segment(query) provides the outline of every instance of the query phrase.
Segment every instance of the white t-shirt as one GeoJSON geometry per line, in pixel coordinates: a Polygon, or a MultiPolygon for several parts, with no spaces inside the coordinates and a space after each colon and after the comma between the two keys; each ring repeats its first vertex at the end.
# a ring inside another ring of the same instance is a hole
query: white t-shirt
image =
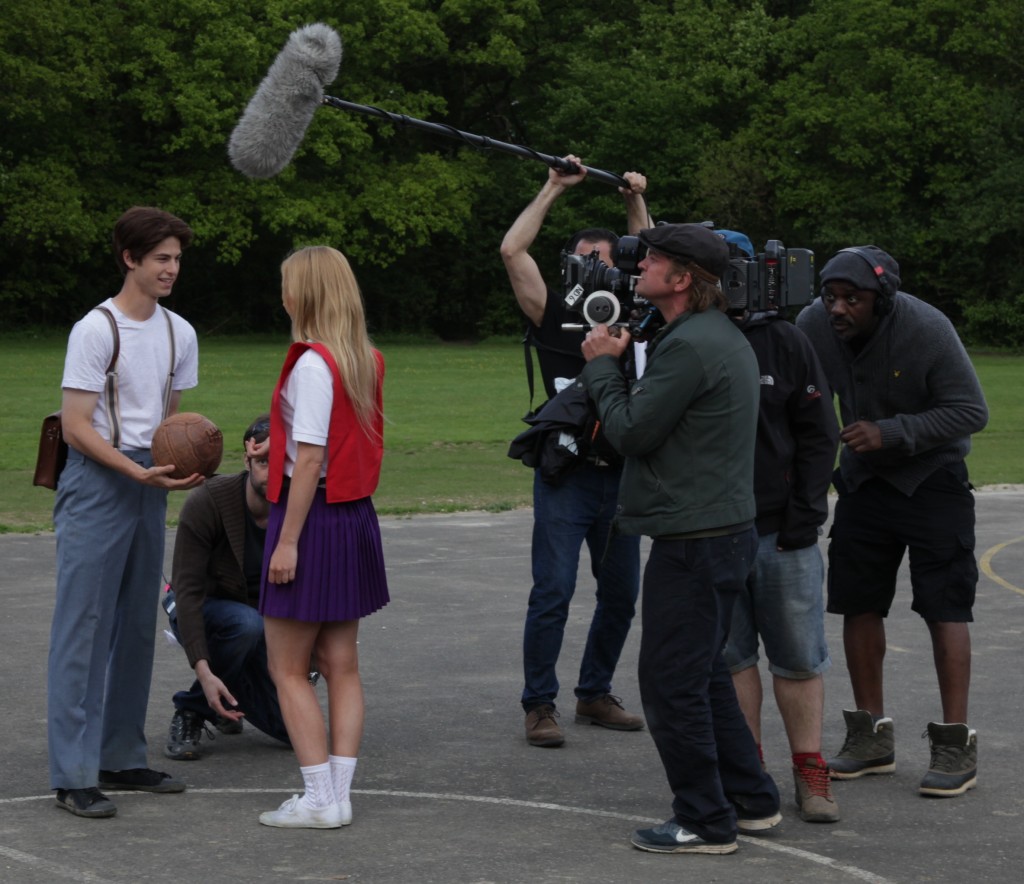
{"type": "Polygon", "coordinates": [[[647,354],[646,355],[647,341],[634,343],[634,361],[637,379],[641,378],[646,368],[647,354]]]}
{"type": "MultiPolygon", "coordinates": [[[[158,308],[151,318],[142,322],[128,318],[109,299],[102,304],[113,312],[119,332],[120,350],[116,367],[118,400],[121,429],[121,449],[150,449],[153,432],[163,418],[164,393],[170,367],[170,343],[164,308],[158,308]]],[[[91,424],[106,441],[110,441],[105,389],[106,371],[113,353],[114,341],[108,318],[97,310],[93,310],[77,322],[70,333],[61,388],[100,393],[91,424]]],[[[175,372],[171,389],[178,391],[195,387],[198,383],[198,347],[196,333],[189,323],[173,312],[166,311],[173,323],[175,343],[175,372]]]]}
{"type": "MultiPolygon", "coordinates": [[[[283,421],[288,428],[284,472],[288,477],[292,475],[297,454],[297,441],[327,447],[334,390],[332,373],[324,359],[313,350],[307,350],[298,359],[282,389],[281,396],[281,413],[283,421]]],[[[327,468],[326,451],[320,477],[326,476],[327,468]]]]}
{"type": "MultiPolygon", "coordinates": [[[[634,362],[637,378],[642,377],[646,367],[646,355],[647,341],[633,343],[634,353],[634,362]]],[[[556,392],[560,392],[571,384],[576,378],[570,378],[556,377],[553,382],[556,392]]],[[[572,438],[567,435],[566,438],[572,438]]]]}

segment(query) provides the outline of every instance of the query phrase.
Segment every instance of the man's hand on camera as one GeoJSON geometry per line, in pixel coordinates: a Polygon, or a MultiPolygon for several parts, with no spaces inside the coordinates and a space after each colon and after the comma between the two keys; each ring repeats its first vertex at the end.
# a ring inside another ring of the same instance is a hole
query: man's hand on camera
{"type": "Polygon", "coordinates": [[[631,335],[627,329],[616,327],[611,328],[602,324],[593,328],[586,335],[581,347],[584,358],[589,362],[598,357],[607,355],[619,358],[625,351],[631,340],[631,335]]]}

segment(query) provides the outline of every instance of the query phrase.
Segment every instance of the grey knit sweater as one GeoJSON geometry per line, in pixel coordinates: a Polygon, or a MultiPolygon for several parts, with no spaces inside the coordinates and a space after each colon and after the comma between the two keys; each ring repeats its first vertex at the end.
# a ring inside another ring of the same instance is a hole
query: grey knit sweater
{"type": "Polygon", "coordinates": [[[977,375],[951,323],[938,309],[908,294],[899,291],[892,311],[884,318],[859,352],[840,339],[832,328],[821,300],[817,298],[800,312],[796,324],[813,343],[834,394],[838,396],[843,426],[862,420],[875,422],[882,431],[882,450],[859,455],[842,446],[840,466],[844,482],[851,491],[872,477],[880,477],[908,496],[938,467],[963,460],[970,450],[970,435],[986,427],[989,413],[977,375]]]}

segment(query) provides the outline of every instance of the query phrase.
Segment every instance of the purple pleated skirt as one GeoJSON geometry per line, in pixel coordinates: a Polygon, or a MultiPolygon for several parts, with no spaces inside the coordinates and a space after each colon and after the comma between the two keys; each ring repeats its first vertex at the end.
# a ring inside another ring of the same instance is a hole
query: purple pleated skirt
{"type": "Polygon", "coordinates": [[[288,584],[271,584],[267,582],[268,565],[280,534],[287,505],[287,489],[282,489],[280,503],[271,505],[267,529],[259,607],[259,612],[265,616],[313,622],[347,621],[362,618],[383,607],[389,600],[379,525],[374,507],[369,497],[354,501],[334,504],[327,504],[324,489],[318,487],[299,540],[296,578],[288,584]]]}

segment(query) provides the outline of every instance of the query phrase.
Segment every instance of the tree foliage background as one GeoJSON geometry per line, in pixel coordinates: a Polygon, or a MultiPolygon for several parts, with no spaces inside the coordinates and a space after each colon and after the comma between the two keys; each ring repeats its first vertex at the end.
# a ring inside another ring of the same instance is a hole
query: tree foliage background
{"type": "MultiPolygon", "coordinates": [[[[595,7],[554,0],[234,0],[91,0],[6,0],[0,20],[0,314],[5,327],[67,325],[120,284],[108,247],[112,222],[130,204],[155,204],[186,218],[196,232],[173,303],[203,333],[255,331],[281,325],[277,266],[290,247],[312,242],[334,244],[354,261],[375,331],[461,338],[516,331],[520,324],[497,251],[503,232],[544,181],[544,165],[326,107],[318,111],[293,163],[273,180],[250,181],[228,165],[225,143],[240,114],[292,29],[321,20],[340,31],[346,53],[331,95],[555,154],[576,153],[595,168],[646,173],[651,211],[659,221],[712,220],[745,230],[759,246],[769,237],[816,251],[819,264],[841,246],[875,242],[900,260],[905,289],[939,305],[975,343],[1024,345],[1024,51],[1024,4],[1007,0],[607,0],[595,7]]],[[[534,251],[552,277],[564,237],[581,226],[623,227],[622,198],[607,184],[587,181],[556,204],[534,251]]]]}

